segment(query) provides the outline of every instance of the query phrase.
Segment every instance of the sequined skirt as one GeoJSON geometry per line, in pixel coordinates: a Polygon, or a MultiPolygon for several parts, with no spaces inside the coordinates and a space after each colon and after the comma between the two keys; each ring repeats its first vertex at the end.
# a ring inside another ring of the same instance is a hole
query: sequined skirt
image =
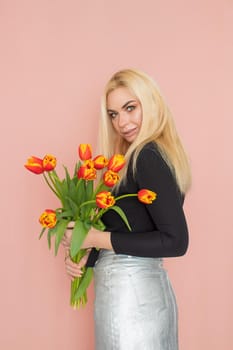
{"type": "Polygon", "coordinates": [[[101,250],[98,260],[95,265],[94,269],[95,283],[95,322],[96,350],[178,350],[177,329],[177,309],[175,297],[166,271],[163,267],[163,261],[159,258],[145,258],[122,255],[117,255],[113,251],[101,250]]]}

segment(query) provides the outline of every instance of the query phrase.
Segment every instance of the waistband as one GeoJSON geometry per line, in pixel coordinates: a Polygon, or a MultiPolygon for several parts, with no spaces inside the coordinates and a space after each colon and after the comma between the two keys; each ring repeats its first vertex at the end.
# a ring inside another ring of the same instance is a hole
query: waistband
{"type": "Polygon", "coordinates": [[[154,258],[142,257],[120,254],[116,254],[114,251],[110,250],[101,249],[99,255],[98,259],[95,265],[95,267],[99,266],[100,267],[111,267],[109,266],[115,267],[119,266],[120,267],[124,266],[125,267],[144,267],[147,269],[159,269],[163,268],[163,259],[161,258],[154,258]]]}

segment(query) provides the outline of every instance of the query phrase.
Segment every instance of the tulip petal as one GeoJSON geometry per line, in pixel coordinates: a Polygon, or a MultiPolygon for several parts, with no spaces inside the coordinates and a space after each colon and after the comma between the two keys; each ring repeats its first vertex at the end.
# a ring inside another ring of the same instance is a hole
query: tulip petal
{"type": "Polygon", "coordinates": [[[96,203],[99,208],[105,209],[111,207],[115,204],[115,200],[114,196],[112,196],[111,192],[107,191],[101,191],[103,192],[99,192],[96,196],[96,203]]]}
{"type": "Polygon", "coordinates": [[[119,172],[124,166],[126,162],[124,156],[120,154],[114,154],[110,159],[108,165],[108,170],[111,170],[115,172],[119,172]]]}
{"type": "Polygon", "coordinates": [[[108,165],[108,159],[102,155],[100,155],[98,156],[93,159],[94,165],[95,168],[99,170],[102,169],[108,165]]]}
{"type": "Polygon", "coordinates": [[[43,164],[43,160],[37,157],[33,156],[32,155],[29,159],[28,157],[27,163],[24,165],[26,169],[36,174],[40,174],[44,172],[43,164]]]}
{"type": "Polygon", "coordinates": [[[50,209],[46,209],[41,215],[39,219],[40,224],[44,227],[49,228],[54,228],[57,222],[56,213],[54,210],[50,209]]]}
{"type": "Polygon", "coordinates": [[[53,155],[49,154],[47,154],[43,159],[43,167],[45,171],[52,171],[56,166],[56,159],[53,155]]]}
{"type": "Polygon", "coordinates": [[[80,159],[84,161],[84,160],[88,160],[92,158],[92,149],[90,144],[80,144],[78,150],[79,155],[80,159]]]}
{"type": "Polygon", "coordinates": [[[120,178],[118,173],[111,170],[106,171],[103,175],[103,181],[105,185],[109,187],[113,187],[119,180],[120,178]]]}
{"type": "Polygon", "coordinates": [[[147,189],[140,189],[142,190],[138,191],[138,197],[139,201],[140,201],[145,204],[150,204],[156,199],[157,195],[156,193],[147,189]]]}

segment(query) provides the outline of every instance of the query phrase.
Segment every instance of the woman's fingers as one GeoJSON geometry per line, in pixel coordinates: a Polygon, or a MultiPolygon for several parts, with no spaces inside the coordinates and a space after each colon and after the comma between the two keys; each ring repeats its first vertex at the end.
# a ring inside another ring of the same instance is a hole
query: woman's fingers
{"type": "Polygon", "coordinates": [[[86,255],[85,255],[80,259],[79,263],[76,263],[72,261],[69,255],[69,251],[67,250],[66,249],[65,256],[66,254],[65,261],[65,265],[66,271],[69,277],[72,281],[75,277],[81,277],[83,273],[82,269],[85,265],[89,256],[91,249],[88,249],[86,255]]]}
{"type": "Polygon", "coordinates": [[[82,269],[78,264],[73,262],[69,256],[65,258],[65,265],[66,271],[68,275],[72,280],[76,277],[81,277],[83,273],[82,270],[82,269]]]}
{"type": "Polygon", "coordinates": [[[86,255],[85,255],[82,257],[77,265],[81,268],[86,265],[88,259],[91,249],[87,249],[87,251],[86,255]]]}
{"type": "Polygon", "coordinates": [[[70,246],[72,235],[72,229],[67,229],[65,232],[65,233],[61,241],[61,242],[64,247],[65,248],[69,248],[70,246]]]}

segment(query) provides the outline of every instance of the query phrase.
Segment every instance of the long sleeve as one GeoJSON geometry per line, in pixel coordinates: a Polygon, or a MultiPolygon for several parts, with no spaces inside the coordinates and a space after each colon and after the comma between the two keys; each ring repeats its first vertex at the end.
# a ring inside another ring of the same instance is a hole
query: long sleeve
{"type": "MultiPolygon", "coordinates": [[[[151,205],[145,205],[137,201],[137,199],[133,202],[129,203],[130,209],[126,214],[129,219],[132,229],[131,233],[125,229],[117,231],[113,229],[111,233],[111,241],[114,251],[118,254],[123,254],[148,257],[172,257],[184,255],[188,246],[188,230],[182,206],[183,204],[183,199],[179,191],[174,178],[169,168],[154,145],[150,143],[143,148],[139,155],[137,162],[137,168],[135,182],[135,186],[131,186],[130,180],[128,183],[125,191],[127,194],[127,187],[133,191],[145,188],[153,191],[157,193],[157,198],[151,205]]],[[[127,204],[125,200],[125,204],[122,209],[127,211],[127,204]]]]}

